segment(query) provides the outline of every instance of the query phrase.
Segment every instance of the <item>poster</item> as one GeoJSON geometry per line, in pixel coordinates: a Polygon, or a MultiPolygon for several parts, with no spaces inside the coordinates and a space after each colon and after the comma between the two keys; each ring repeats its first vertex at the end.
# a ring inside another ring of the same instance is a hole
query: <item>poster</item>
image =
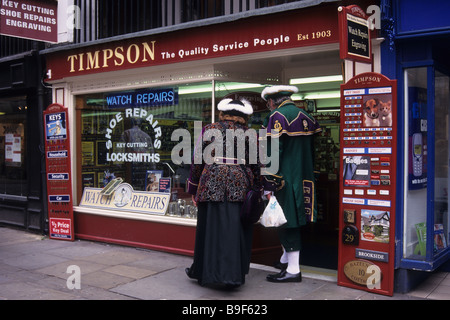
{"type": "Polygon", "coordinates": [[[45,114],[45,123],[46,129],[45,127],[46,139],[47,141],[65,139],[67,139],[66,118],[66,112],[59,112],[51,114],[45,114]]]}
{"type": "Polygon", "coordinates": [[[343,166],[344,186],[351,186],[370,187],[370,157],[366,156],[344,156],[343,166]]]}
{"type": "Polygon", "coordinates": [[[389,243],[390,225],[390,211],[383,211],[367,209],[361,209],[361,240],[368,241],[378,242],[383,243],[389,243]]]}
{"type": "Polygon", "coordinates": [[[410,190],[415,190],[422,189],[427,187],[427,106],[427,93],[425,88],[412,87],[408,88],[409,113],[409,128],[408,133],[409,137],[408,156],[408,186],[410,190]]]}

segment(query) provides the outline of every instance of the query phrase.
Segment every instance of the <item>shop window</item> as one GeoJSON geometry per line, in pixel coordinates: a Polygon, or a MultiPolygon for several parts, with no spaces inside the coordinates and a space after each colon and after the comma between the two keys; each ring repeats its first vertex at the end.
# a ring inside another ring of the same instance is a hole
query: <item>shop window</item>
{"type": "Polygon", "coordinates": [[[404,258],[416,260],[430,260],[444,251],[448,247],[449,233],[448,206],[448,190],[449,138],[450,80],[448,76],[430,67],[406,68],[405,75],[406,94],[405,101],[405,112],[408,116],[407,150],[404,157],[408,158],[405,177],[407,186],[404,231],[404,258]],[[430,95],[431,83],[433,84],[434,92],[430,95]],[[430,139],[430,134],[435,139],[430,139]],[[429,148],[428,143],[433,143],[429,148]]]}
{"type": "Polygon", "coordinates": [[[27,125],[26,117],[27,107],[26,97],[14,97],[10,98],[4,98],[0,99],[0,193],[5,194],[23,196],[28,196],[27,169],[25,161],[26,157],[26,138],[25,134],[27,125]]]}
{"type": "MultiPolygon", "coordinates": [[[[263,123],[264,118],[269,114],[269,110],[266,106],[266,101],[261,98],[261,92],[266,85],[261,84],[237,82],[233,82],[215,81],[215,97],[216,99],[215,108],[220,101],[221,100],[226,98],[237,99],[245,99],[251,103],[254,111],[252,115],[249,119],[248,126],[256,130],[259,130],[263,123]]],[[[215,117],[215,121],[219,121],[218,115],[219,113],[216,108],[215,117]]]]}
{"type": "Polygon", "coordinates": [[[212,86],[211,82],[175,86],[83,95],[76,98],[76,105],[79,124],[77,150],[79,150],[77,159],[78,177],[78,199],[80,199],[84,187],[102,188],[112,179],[120,177],[136,191],[155,191],[152,182],[157,177],[172,177],[172,192],[179,198],[190,199],[190,195],[184,192],[185,182],[189,175],[190,164],[175,164],[171,156],[172,149],[180,142],[171,140],[173,130],[186,129],[190,134],[192,147],[194,138],[194,122],[199,121],[203,124],[211,122],[211,98],[212,86]]]}
{"type": "Polygon", "coordinates": [[[435,165],[435,181],[434,204],[434,244],[433,248],[434,254],[438,254],[448,246],[449,236],[448,203],[448,192],[449,188],[448,169],[448,165],[450,160],[449,155],[449,119],[450,97],[450,80],[448,76],[440,72],[436,71],[435,76],[435,165]]]}
{"type": "Polygon", "coordinates": [[[405,83],[407,95],[405,98],[405,114],[408,115],[408,122],[407,151],[404,153],[408,163],[406,175],[407,182],[405,214],[404,247],[404,257],[419,260],[425,260],[426,246],[427,197],[427,175],[426,171],[427,151],[427,132],[421,129],[421,124],[427,123],[427,91],[428,89],[427,76],[428,67],[423,67],[419,68],[410,68],[405,71],[405,83]]]}

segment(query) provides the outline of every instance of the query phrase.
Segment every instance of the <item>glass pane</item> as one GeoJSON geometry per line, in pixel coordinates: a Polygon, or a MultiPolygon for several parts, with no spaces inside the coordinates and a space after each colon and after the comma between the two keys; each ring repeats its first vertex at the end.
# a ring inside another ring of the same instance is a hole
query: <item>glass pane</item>
{"type": "Polygon", "coordinates": [[[266,102],[261,97],[261,92],[266,85],[259,84],[238,82],[225,82],[217,81],[215,84],[215,95],[216,101],[215,108],[215,121],[219,121],[218,114],[217,105],[219,101],[226,98],[237,99],[245,99],[251,103],[254,111],[248,122],[249,126],[257,130],[260,129],[264,119],[269,112],[266,106],[266,102]]]}
{"type": "Polygon", "coordinates": [[[450,101],[449,78],[448,76],[436,71],[435,76],[435,192],[434,233],[434,253],[438,253],[447,247],[449,238],[448,203],[448,189],[449,191],[448,178],[449,150],[449,115],[450,101]]]}
{"type": "Polygon", "coordinates": [[[26,116],[27,108],[26,97],[14,97],[10,98],[4,98],[0,100],[0,194],[7,194],[24,196],[28,195],[26,163],[25,164],[26,154],[26,141],[25,137],[26,127],[26,116]]]}
{"type": "Polygon", "coordinates": [[[82,187],[78,190],[88,187],[103,188],[111,179],[119,177],[132,186],[135,191],[155,191],[156,185],[152,183],[155,174],[160,177],[172,177],[172,191],[177,191],[177,196],[191,199],[189,194],[184,193],[185,182],[189,175],[190,164],[174,164],[171,154],[172,150],[181,140],[171,141],[172,132],[177,129],[185,129],[189,132],[191,140],[190,146],[193,147],[194,121],[211,122],[211,106],[212,82],[205,82],[167,87],[139,89],[127,91],[90,94],[77,97],[77,109],[80,109],[81,121],[80,145],[82,181],[82,187]]]}
{"type": "Polygon", "coordinates": [[[407,136],[405,156],[408,161],[407,172],[405,173],[406,199],[404,213],[404,242],[403,255],[407,258],[421,260],[425,260],[426,256],[426,231],[427,209],[427,199],[426,144],[427,140],[426,136],[427,106],[427,67],[411,68],[405,70],[405,84],[406,88],[405,107],[405,114],[408,115],[408,134],[407,136]]]}

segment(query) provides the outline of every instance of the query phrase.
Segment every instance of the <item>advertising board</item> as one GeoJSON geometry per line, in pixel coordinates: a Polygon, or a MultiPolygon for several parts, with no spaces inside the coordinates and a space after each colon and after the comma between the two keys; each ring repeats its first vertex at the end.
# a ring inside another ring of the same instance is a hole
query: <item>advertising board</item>
{"type": "Polygon", "coordinates": [[[395,242],[396,155],[397,135],[397,101],[396,80],[391,80],[380,74],[371,72],[357,75],[341,86],[341,145],[340,204],[339,227],[340,232],[338,266],[338,284],[387,295],[393,295],[393,285],[395,242]]]}
{"type": "Polygon", "coordinates": [[[74,241],[74,230],[73,217],[71,171],[70,144],[68,115],[67,108],[59,104],[55,103],[49,106],[44,112],[44,123],[46,166],[47,178],[47,186],[49,226],[49,238],[74,241]]]}

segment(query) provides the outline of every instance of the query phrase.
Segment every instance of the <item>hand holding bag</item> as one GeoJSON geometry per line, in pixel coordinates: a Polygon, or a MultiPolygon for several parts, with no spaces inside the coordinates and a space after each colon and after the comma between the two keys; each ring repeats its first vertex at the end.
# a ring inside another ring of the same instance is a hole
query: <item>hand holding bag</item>
{"type": "Polygon", "coordinates": [[[264,190],[273,192],[281,190],[284,187],[285,183],[283,177],[274,175],[263,175],[263,182],[264,190]]]}
{"type": "Polygon", "coordinates": [[[260,218],[264,210],[264,203],[262,198],[262,194],[261,190],[257,190],[252,186],[252,182],[249,177],[247,172],[245,166],[241,165],[241,167],[246,175],[249,182],[250,188],[245,197],[240,213],[241,221],[243,225],[250,225],[256,223],[260,218]]]}
{"type": "Polygon", "coordinates": [[[285,217],[282,209],[274,194],[271,194],[269,202],[262,215],[259,223],[265,227],[278,227],[286,223],[287,223],[287,221],[285,217]]]}

